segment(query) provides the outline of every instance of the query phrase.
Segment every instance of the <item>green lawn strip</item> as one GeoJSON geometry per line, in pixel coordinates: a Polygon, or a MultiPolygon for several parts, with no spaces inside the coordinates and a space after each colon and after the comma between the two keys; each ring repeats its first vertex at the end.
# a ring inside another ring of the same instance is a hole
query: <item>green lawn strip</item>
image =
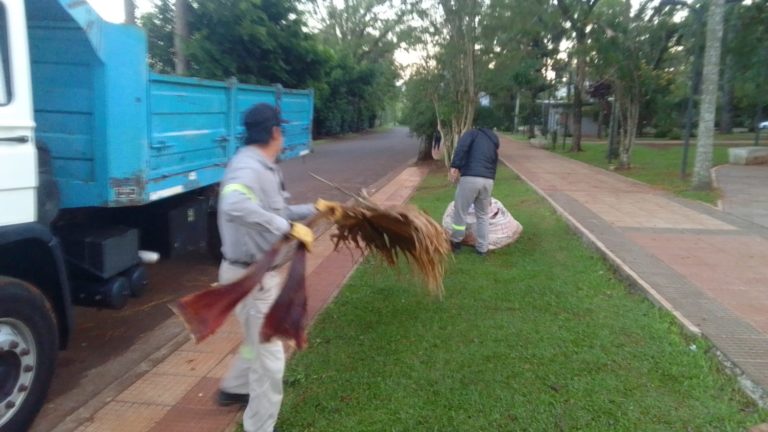
{"type": "MultiPolygon", "coordinates": [[[[683,152],[682,147],[670,145],[657,147],[637,146],[632,150],[632,168],[628,170],[618,170],[614,172],[669,191],[686,198],[698,200],[710,204],[716,204],[719,197],[718,191],[699,192],[690,190],[690,179],[683,180],[680,176],[680,170],[683,152]]],[[[583,143],[584,151],[579,153],[557,150],[559,154],[605,169],[610,169],[606,157],[607,148],[605,144],[583,143]]],[[[724,147],[714,147],[714,166],[728,163],[728,150],[724,147]]],[[[693,170],[696,148],[691,146],[689,154],[687,172],[689,177],[693,170]]]]}
{"type": "MultiPolygon", "coordinates": [[[[513,246],[492,253],[484,260],[465,249],[448,268],[444,301],[429,298],[407,272],[386,269],[369,258],[358,268],[334,303],[327,308],[311,328],[309,348],[290,361],[286,376],[286,393],[279,424],[281,431],[490,431],[513,430],[675,431],[740,430],[768,419],[768,415],[739,391],[734,379],[721,371],[705,341],[684,336],[671,316],[618,282],[605,262],[582,244],[548,205],[508,169],[500,168],[494,193],[524,226],[524,234],[513,246]]],[[[444,173],[433,173],[424,182],[412,201],[439,220],[454,190],[446,183],[444,173]]]]}

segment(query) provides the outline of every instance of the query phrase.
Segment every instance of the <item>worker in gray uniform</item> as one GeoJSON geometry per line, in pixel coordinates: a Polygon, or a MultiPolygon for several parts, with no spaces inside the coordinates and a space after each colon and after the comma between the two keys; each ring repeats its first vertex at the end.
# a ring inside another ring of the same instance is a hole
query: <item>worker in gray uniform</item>
{"type": "Polygon", "coordinates": [[[453,182],[459,181],[455,195],[451,239],[452,250],[457,253],[461,248],[461,243],[466,234],[466,217],[473,203],[476,219],[476,239],[475,250],[478,255],[485,256],[489,248],[488,232],[491,197],[495,179],[498,160],[499,137],[492,130],[484,128],[475,128],[464,133],[459,139],[451,162],[450,177],[453,182]]]}
{"type": "MultiPolygon", "coordinates": [[[[239,149],[227,166],[221,185],[218,207],[218,222],[222,243],[223,258],[219,271],[219,284],[226,284],[239,279],[249,265],[260,260],[282,236],[291,236],[302,242],[309,248],[313,239],[312,231],[307,226],[291,221],[302,220],[314,214],[316,210],[312,204],[287,205],[282,173],[276,162],[283,148],[282,121],[278,110],[269,104],[258,104],[245,113],[246,145],[239,149]]],[[[247,405],[243,419],[245,432],[272,432],[278,416],[283,396],[282,380],[285,366],[285,358],[282,343],[277,340],[261,343],[259,336],[261,327],[268,312],[282,288],[282,278],[274,271],[268,271],[258,286],[234,310],[243,328],[244,340],[228,372],[221,381],[218,402],[222,406],[237,404],[247,405]]]]}

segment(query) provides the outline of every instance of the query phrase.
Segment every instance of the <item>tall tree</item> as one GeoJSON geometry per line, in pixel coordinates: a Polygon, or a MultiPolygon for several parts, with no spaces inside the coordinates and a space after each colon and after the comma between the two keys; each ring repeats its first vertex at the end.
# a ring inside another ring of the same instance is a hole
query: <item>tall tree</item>
{"type": "Polygon", "coordinates": [[[518,117],[521,99],[527,100],[524,108],[530,111],[536,110],[535,101],[541,93],[552,87],[553,81],[546,76],[561,68],[561,62],[557,58],[564,33],[558,9],[550,2],[533,2],[526,0],[489,0],[480,29],[478,87],[493,97],[493,109],[497,116],[507,120],[496,126],[507,128],[511,126],[512,120],[518,117]]]}
{"type": "Polygon", "coordinates": [[[582,151],[581,143],[582,135],[582,109],[585,92],[587,57],[587,35],[591,22],[591,15],[600,0],[557,0],[557,4],[569,29],[573,33],[574,49],[576,60],[576,76],[572,110],[573,126],[573,135],[570,151],[582,151]]]}
{"type": "Polygon", "coordinates": [[[392,54],[400,44],[402,35],[408,26],[408,18],[413,12],[413,4],[406,2],[397,2],[393,0],[346,0],[341,4],[333,0],[309,0],[313,15],[319,26],[319,35],[322,42],[331,46],[338,50],[348,53],[357,61],[375,61],[379,58],[392,54]]]}
{"type": "Polygon", "coordinates": [[[598,12],[597,25],[593,29],[592,48],[595,52],[593,65],[596,71],[608,79],[614,92],[615,102],[618,106],[620,138],[619,143],[619,168],[626,169],[631,168],[631,155],[639,128],[640,112],[644,101],[652,95],[666,79],[667,71],[665,59],[678,42],[678,25],[674,20],[675,11],[667,8],[652,9],[650,0],[643,1],[634,11],[630,0],[606,0],[598,12]]]}
{"type": "MultiPolygon", "coordinates": [[[[764,106],[768,106],[768,47],[764,44],[755,44],[755,41],[768,41],[768,0],[757,0],[749,3],[734,5],[738,16],[738,27],[739,31],[735,33],[728,50],[733,55],[734,67],[734,75],[739,78],[734,81],[734,103],[736,110],[736,121],[741,127],[757,128],[758,122],[767,118],[761,114],[764,106]]],[[[757,142],[759,129],[755,129],[755,146],[757,142]]]]}
{"type": "Polygon", "coordinates": [[[159,0],[151,11],[141,16],[139,20],[140,25],[147,32],[148,38],[149,63],[153,70],[160,73],[173,73],[175,69],[174,50],[174,7],[170,0],[159,0]]]}
{"type": "Polygon", "coordinates": [[[136,25],[136,6],[134,0],[124,0],[124,4],[125,18],[124,23],[128,24],[136,25]]]}
{"type": "Polygon", "coordinates": [[[724,27],[723,46],[726,48],[723,65],[722,82],[721,86],[722,90],[719,131],[725,134],[731,133],[733,128],[734,102],[734,84],[735,54],[730,48],[733,44],[735,34],[738,30],[738,14],[735,6],[729,6],[726,12],[726,23],[724,27]]]}
{"type": "Polygon", "coordinates": [[[186,49],[186,44],[188,43],[190,34],[189,29],[188,4],[188,0],[175,0],[174,40],[175,72],[178,75],[187,75],[188,71],[188,63],[186,49]]]}
{"type": "Polygon", "coordinates": [[[411,132],[420,139],[419,160],[428,160],[432,159],[431,149],[441,115],[435,111],[434,97],[430,98],[428,94],[434,96],[439,90],[439,75],[432,69],[425,65],[419,65],[412,72],[408,80],[405,84],[404,97],[404,108],[401,114],[401,122],[409,126],[411,132]]]}
{"type": "Polygon", "coordinates": [[[702,78],[702,95],[697,138],[697,151],[692,182],[692,189],[697,190],[706,190],[711,189],[711,174],[714,140],[714,129],[717,104],[718,84],[720,69],[722,39],[724,23],[725,0],[712,0],[708,8],[706,42],[702,78]]]}
{"type": "MultiPolygon", "coordinates": [[[[443,77],[444,91],[435,96],[443,96],[442,99],[434,98],[436,112],[449,114],[445,120],[437,119],[447,160],[451,158],[458,138],[472,127],[478,102],[478,91],[476,78],[478,34],[484,4],[479,0],[438,0],[442,14],[444,34],[438,55],[438,63],[443,77]]],[[[438,23],[437,28],[442,27],[438,23]]]]}
{"type": "Polygon", "coordinates": [[[413,11],[413,5],[407,1],[399,2],[392,0],[346,0],[342,3],[331,0],[309,0],[308,5],[317,29],[317,35],[322,44],[334,52],[331,70],[346,71],[342,74],[333,72],[329,75],[317,100],[330,102],[334,98],[346,98],[345,104],[324,104],[328,109],[323,112],[318,111],[319,126],[330,131],[336,130],[340,132],[361,130],[373,126],[399,95],[395,82],[399,77],[394,55],[401,43],[409,21],[408,17],[413,11]]]}

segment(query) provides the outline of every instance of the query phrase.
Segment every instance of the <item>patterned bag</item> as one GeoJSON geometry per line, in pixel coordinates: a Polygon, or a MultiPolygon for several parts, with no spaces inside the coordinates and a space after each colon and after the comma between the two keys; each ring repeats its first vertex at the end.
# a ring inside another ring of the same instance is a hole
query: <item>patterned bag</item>
{"type": "MultiPolygon", "coordinates": [[[[512,243],[517,240],[523,230],[522,225],[516,220],[511,215],[501,202],[492,197],[491,203],[489,221],[489,250],[494,250],[512,243]]],[[[476,218],[474,210],[474,206],[471,206],[467,215],[466,222],[467,222],[466,233],[463,243],[469,245],[474,245],[476,240],[475,235],[475,230],[476,218]]],[[[446,232],[450,234],[454,209],[454,202],[450,202],[443,216],[442,225],[446,232]]]]}

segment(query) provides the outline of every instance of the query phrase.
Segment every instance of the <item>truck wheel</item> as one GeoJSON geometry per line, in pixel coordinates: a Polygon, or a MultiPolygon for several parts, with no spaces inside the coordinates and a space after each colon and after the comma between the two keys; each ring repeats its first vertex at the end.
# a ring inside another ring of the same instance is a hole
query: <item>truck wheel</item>
{"type": "Polygon", "coordinates": [[[129,292],[131,297],[140,297],[145,291],[148,284],[148,277],[146,269],[143,265],[138,265],[122,273],[122,274],[129,282],[129,292]]]}
{"type": "Polygon", "coordinates": [[[27,430],[44,403],[54,370],[58,343],[54,314],[46,298],[34,287],[19,280],[0,277],[0,432],[11,432],[27,430]]]}

